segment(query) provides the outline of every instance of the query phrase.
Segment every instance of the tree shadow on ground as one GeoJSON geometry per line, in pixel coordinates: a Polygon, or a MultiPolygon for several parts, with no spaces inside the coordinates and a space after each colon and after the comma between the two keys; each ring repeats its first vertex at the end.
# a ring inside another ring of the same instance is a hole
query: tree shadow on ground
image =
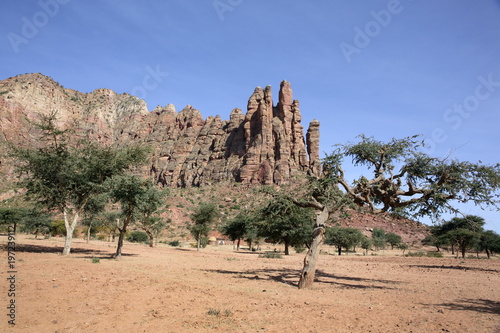
{"type": "MultiPolygon", "coordinates": [[[[252,280],[270,280],[297,287],[300,275],[300,270],[294,269],[261,269],[241,271],[237,271],[214,269],[206,269],[205,271],[214,273],[232,275],[236,278],[252,280]]],[[[341,288],[350,289],[394,289],[387,285],[401,283],[396,281],[350,277],[329,274],[317,269],[316,273],[315,283],[324,284],[331,284],[341,288]],[[353,281],[353,283],[347,283],[342,281],[353,281]],[[376,284],[385,284],[383,285],[374,285],[376,284]]]]}
{"type": "Polygon", "coordinates": [[[500,302],[486,299],[462,299],[452,303],[433,304],[429,306],[436,306],[443,307],[449,310],[466,311],[473,311],[482,313],[495,314],[497,315],[500,314],[500,302]]]}
{"type": "MultiPolygon", "coordinates": [[[[48,246],[28,244],[16,244],[15,251],[17,253],[23,252],[34,253],[56,253],[61,254],[63,250],[63,246],[48,246]]],[[[83,258],[97,258],[104,259],[109,258],[113,256],[114,252],[112,253],[106,251],[89,249],[75,247],[71,249],[71,254],[85,254],[89,256],[83,256],[83,258]]],[[[137,256],[136,254],[132,254],[122,253],[122,256],[137,256]]]]}
{"type": "Polygon", "coordinates": [[[465,266],[455,266],[435,265],[409,265],[410,269],[412,267],[422,268],[433,269],[440,269],[461,270],[465,271],[469,270],[471,271],[492,272],[500,272],[500,270],[475,267],[465,266]]]}

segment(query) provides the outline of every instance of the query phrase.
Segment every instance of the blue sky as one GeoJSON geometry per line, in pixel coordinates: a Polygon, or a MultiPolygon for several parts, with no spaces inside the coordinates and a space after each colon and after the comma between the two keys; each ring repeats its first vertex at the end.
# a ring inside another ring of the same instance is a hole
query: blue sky
{"type": "MultiPolygon", "coordinates": [[[[471,1],[467,0],[385,0],[359,1],[322,0],[310,1],[276,0],[174,0],[168,1],[96,0],[4,0],[0,14],[0,79],[26,73],[39,72],[51,77],[66,87],[85,92],[107,87],[119,93],[128,92],[145,99],[150,110],[171,103],[179,110],[190,103],[206,116],[219,114],[225,120],[235,106],[245,110],[247,100],[256,86],[272,85],[276,101],[280,82],[285,79],[291,82],[295,98],[300,100],[304,126],[316,117],[321,123],[321,150],[329,152],[334,144],[352,141],[361,133],[383,141],[421,133],[430,145],[431,154],[490,164],[499,162],[500,150],[500,60],[500,0],[471,1]]],[[[489,228],[500,232],[499,212],[481,211],[467,206],[463,211],[485,217],[489,228]]]]}

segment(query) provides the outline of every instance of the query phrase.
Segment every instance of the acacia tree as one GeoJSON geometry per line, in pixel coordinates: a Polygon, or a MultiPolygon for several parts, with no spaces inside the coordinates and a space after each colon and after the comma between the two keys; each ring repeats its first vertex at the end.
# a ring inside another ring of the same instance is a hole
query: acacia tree
{"type": "Polygon", "coordinates": [[[392,233],[387,233],[386,238],[387,244],[388,242],[391,246],[391,250],[394,249],[394,246],[398,246],[402,241],[402,237],[401,236],[391,232],[392,233]]]}
{"type": "Polygon", "coordinates": [[[347,252],[349,249],[353,248],[362,242],[365,237],[361,232],[361,231],[355,228],[345,227],[340,227],[336,226],[334,227],[327,228],[325,238],[325,243],[332,245],[337,246],[338,251],[338,255],[342,255],[342,248],[345,248],[347,252]]]}
{"type": "Polygon", "coordinates": [[[28,210],[24,216],[21,231],[35,234],[35,239],[37,238],[39,233],[46,234],[50,233],[50,228],[52,220],[52,217],[50,213],[40,210],[35,207],[35,208],[28,210]]]}
{"type": "Polygon", "coordinates": [[[203,237],[207,237],[210,230],[212,224],[218,216],[218,212],[214,204],[206,203],[202,202],[195,210],[193,214],[191,214],[191,220],[194,222],[188,226],[191,233],[195,238],[197,242],[197,250],[199,251],[201,245],[201,241],[203,237]]]}
{"type": "Polygon", "coordinates": [[[28,210],[24,208],[17,208],[4,207],[0,208],[0,225],[12,225],[13,231],[16,232],[17,230],[17,225],[23,222],[23,221],[28,213],[28,210]]]}
{"type": "Polygon", "coordinates": [[[500,235],[491,230],[487,230],[480,234],[479,245],[479,249],[485,251],[489,260],[490,257],[492,252],[500,252],[500,235]]]}
{"type": "Polygon", "coordinates": [[[69,144],[67,135],[68,131],[58,129],[55,124],[56,113],[42,117],[41,123],[35,124],[42,132],[42,141],[48,141],[43,148],[30,148],[11,146],[12,155],[19,161],[18,169],[22,177],[19,185],[27,190],[26,197],[44,207],[49,211],[56,210],[63,215],[66,232],[63,254],[68,255],[71,249],[71,244],[74,230],[92,198],[101,194],[106,191],[105,182],[115,175],[122,174],[132,165],[142,162],[145,158],[145,150],[137,146],[130,146],[120,149],[109,146],[102,146],[88,140],[75,145],[69,144]]]}
{"type": "Polygon", "coordinates": [[[227,221],[221,228],[221,233],[229,237],[233,242],[237,241],[236,250],[239,251],[240,245],[240,241],[247,236],[251,236],[252,229],[251,228],[254,219],[251,212],[247,211],[243,211],[238,214],[233,218],[227,221]]]}
{"type": "Polygon", "coordinates": [[[312,229],[312,210],[308,208],[303,208],[295,205],[293,201],[284,196],[278,196],[262,208],[258,213],[259,219],[256,224],[258,235],[267,239],[274,243],[283,243],[285,247],[285,255],[289,255],[289,246],[300,246],[309,245],[312,229]]]}
{"type": "Polygon", "coordinates": [[[154,247],[157,238],[163,229],[167,227],[166,221],[159,216],[163,212],[161,209],[164,204],[164,199],[167,193],[166,191],[161,191],[160,189],[149,182],[148,182],[143,185],[146,187],[141,199],[139,201],[137,212],[138,214],[136,218],[141,229],[148,235],[150,247],[154,247]]]}
{"type": "Polygon", "coordinates": [[[147,192],[152,186],[149,182],[134,175],[121,175],[112,178],[109,182],[111,188],[110,193],[111,199],[116,203],[120,203],[121,207],[121,219],[118,220],[117,227],[119,231],[119,235],[116,252],[112,257],[116,259],[121,259],[123,243],[128,226],[135,222],[139,217],[141,213],[139,208],[143,206],[143,201],[147,196],[147,192]]]}
{"type": "Polygon", "coordinates": [[[298,205],[313,207],[318,211],[311,246],[306,256],[299,283],[299,288],[309,287],[313,283],[319,250],[324,237],[325,223],[329,216],[345,205],[346,201],[341,198],[349,198],[355,205],[368,207],[373,214],[386,212],[416,218],[423,216],[437,217],[446,212],[458,212],[453,203],[471,201],[478,205],[498,208],[498,190],[500,186],[500,164],[490,166],[468,162],[434,158],[420,151],[423,142],[419,141],[417,136],[408,137],[403,139],[394,139],[386,143],[361,135],[359,143],[341,145],[331,154],[326,156],[323,161],[323,174],[312,181],[308,200],[296,201],[298,205]],[[344,157],[351,158],[354,166],[365,166],[372,175],[370,179],[363,176],[351,183],[346,179],[342,164],[344,157]],[[327,193],[337,194],[332,196],[327,193]]]}

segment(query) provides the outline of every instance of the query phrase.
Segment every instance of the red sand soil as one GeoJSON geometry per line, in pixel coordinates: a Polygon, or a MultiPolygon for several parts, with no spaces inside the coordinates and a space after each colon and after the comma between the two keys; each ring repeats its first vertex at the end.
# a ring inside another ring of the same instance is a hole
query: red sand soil
{"type": "MultiPolygon", "coordinates": [[[[401,257],[401,252],[380,251],[377,256],[350,255],[346,256],[321,255],[317,281],[310,290],[298,290],[296,286],[304,254],[293,254],[282,259],[264,259],[249,251],[234,252],[230,245],[208,247],[198,252],[190,248],[174,248],[161,244],[156,248],[126,243],[122,260],[108,259],[115,249],[115,243],[92,241],[88,245],[81,239],[74,239],[72,254],[66,258],[59,254],[63,244],[62,239],[37,240],[17,234],[15,295],[16,313],[15,326],[8,326],[7,307],[11,299],[8,295],[7,254],[4,248],[1,253],[0,308],[0,332],[60,333],[75,332],[322,332],[500,332],[500,259],[483,260],[473,259],[401,257]],[[92,263],[92,257],[101,258],[99,263],[92,263]]],[[[1,244],[5,245],[7,236],[0,236],[1,244]]]]}

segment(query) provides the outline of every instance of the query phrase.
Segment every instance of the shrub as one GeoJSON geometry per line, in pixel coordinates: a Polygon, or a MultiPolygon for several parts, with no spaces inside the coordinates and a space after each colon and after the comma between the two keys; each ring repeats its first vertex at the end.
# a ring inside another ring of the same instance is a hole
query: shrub
{"type": "Polygon", "coordinates": [[[259,257],[260,258],[280,259],[282,258],[282,255],[280,253],[276,252],[265,252],[264,254],[260,254],[259,257]]]}
{"type": "Polygon", "coordinates": [[[99,263],[100,263],[100,258],[94,257],[92,259],[92,263],[96,264],[99,263]]]}
{"type": "Polygon", "coordinates": [[[148,243],[149,239],[148,235],[144,232],[140,231],[133,231],[128,235],[127,239],[129,242],[140,243],[148,243]]]}
{"type": "Polygon", "coordinates": [[[416,252],[407,252],[409,253],[405,256],[412,257],[422,257],[426,256],[426,253],[423,251],[418,251],[416,252]]]}
{"type": "Polygon", "coordinates": [[[441,252],[427,252],[426,256],[428,257],[443,258],[443,253],[441,252]]]}
{"type": "Polygon", "coordinates": [[[305,247],[301,246],[297,246],[295,247],[294,248],[296,253],[303,253],[305,251],[305,247]]]}
{"type": "Polygon", "coordinates": [[[179,247],[181,244],[179,240],[176,240],[168,242],[168,245],[174,247],[179,247]]]}

